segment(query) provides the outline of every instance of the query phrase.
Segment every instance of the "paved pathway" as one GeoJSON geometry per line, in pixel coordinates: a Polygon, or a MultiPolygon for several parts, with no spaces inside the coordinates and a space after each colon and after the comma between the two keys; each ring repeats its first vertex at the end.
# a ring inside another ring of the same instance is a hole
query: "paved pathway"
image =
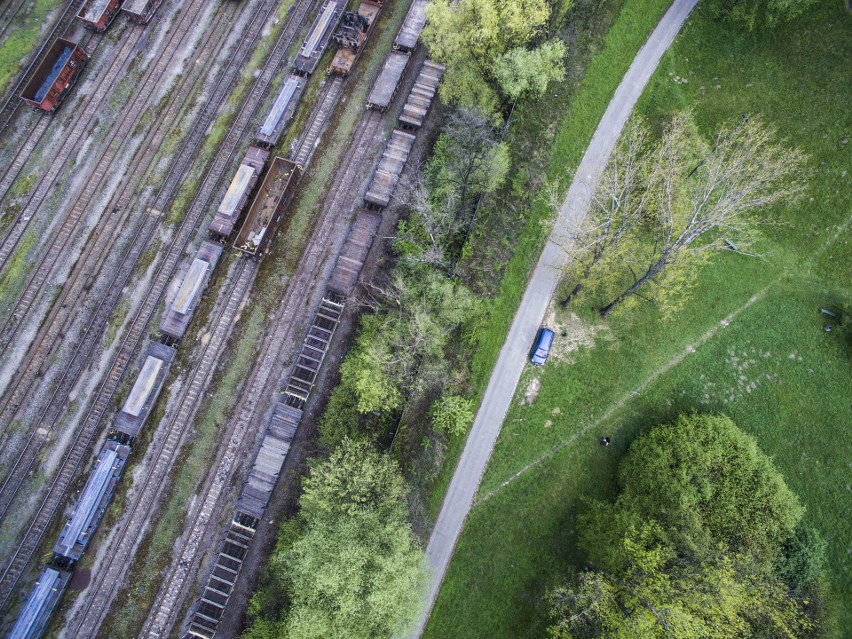
{"type": "Polygon", "coordinates": [[[461,531],[526,362],[529,349],[556,287],[565,258],[565,252],[553,239],[564,234],[570,220],[580,219],[588,208],[594,188],[639,97],[662,57],[698,0],[675,0],[634,60],[612,99],[583,158],[561,209],[552,235],[540,257],[500,354],[445,498],[426,550],[430,579],[424,611],[411,637],[415,639],[421,636],[424,630],[461,531]]]}

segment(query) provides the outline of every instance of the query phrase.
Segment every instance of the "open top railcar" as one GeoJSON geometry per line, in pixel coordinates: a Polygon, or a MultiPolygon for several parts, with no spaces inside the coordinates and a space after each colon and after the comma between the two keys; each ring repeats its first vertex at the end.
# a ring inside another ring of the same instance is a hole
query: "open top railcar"
{"type": "Polygon", "coordinates": [[[346,6],[346,0],[328,0],[321,9],[293,64],[293,70],[297,73],[303,75],[310,75],[315,71],[320,59],[332,37],[336,26],[346,6]]]}
{"type": "Polygon", "coordinates": [[[251,256],[260,257],[266,252],[276,232],[294,191],[301,171],[297,164],[281,157],[275,157],[256,197],[234,242],[235,248],[251,256]]]}
{"type": "Polygon", "coordinates": [[[213,270],[222,252],[222,248],[220,244],[204,240],[199,248],[175,296],[163,317],[160,327],[161,333],[177,340],[181,339],[186,331],[197,304],[213,270]]]}
{"type": "Polygon", "coordinates": [[[433,101],[445,67],[438,63],[426,60],[423,64],[413,87],[407,99],[399,118],[401,125],[414,130],[420,128],[427,113],[433,101]]]}
{"type": "Polygon", "coordinates": [[[98,32],[104,31],[114,19],[120,10],[121,0],[85,0],[76,17],[83,22],[86,27],[98,32]]]}
{"type": "Polygon", "coordinates": [[[414,0],[398,32],[393,44],[394,49],[406,52],[410,52],[414,50],[418,41],[420,34],[426,23],[426,15],[425,11],[428,0],[414,0]]]}
{"type": "Polygon", "coordinates": [[[391,51],[386,60],[379,75],[376,79],[367,100],[367,108],[375,109],[383,112],[387,110],[393,100],[410,58],[408,54],[395,51],[391,51]]]}
{"type": "Polygon", "coordinates": [[[163,0],[124,0],[122,10],[128,17],[131,21],[142,24],[147,24],[161,5],[163,0]]]}
{"type": "Polygon", "coordinates": [[[54,111],[60,104],[74,84],[88,59],[88,56],[82,48],[75,43],[58,37],[45,54],[32,77],[25,86],[20,96],[23,101],[35,108],[50,112],[54,111]]]}
{"type": "Polygon", "coordinates": [[[334,34],[333,39],[338,49],[329,67],[329,72],[345,76],[349,74],[365,48],[366,43],[374,29],[381,11],[382,3],[377,0],[363,0],[360,4],[357,11],[344,13],[338,31],[334,34]]]}
{"type": "Polygon", "coordinates": [[[122,410],[116,418],[113,429],[117,434],[122,434],[131,440],[138,435],[158,395],[176,351],[171,347],[155,342],[150,345],[146,359],[140,372],[125,402],[122,410]]]}

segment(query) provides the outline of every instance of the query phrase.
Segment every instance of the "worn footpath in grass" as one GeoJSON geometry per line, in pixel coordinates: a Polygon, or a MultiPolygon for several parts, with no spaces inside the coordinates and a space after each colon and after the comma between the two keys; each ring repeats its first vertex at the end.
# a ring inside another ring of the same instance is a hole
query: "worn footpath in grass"
{"type": "Polygon", "coordinates": [[[651,304],[614,316],[593,347],[578,350],[571,359],[523,374],[520,393],[534,375],[540,376],[541,390],[533,406],[512,406],[433,614],[427,637],[541,637],[547,625],[546,590],[585,561],[576,544],[575,516],[586,498],[610,499],[615,489],[613,477],[620,456],[640,429],[690,410],[729,414],[771,456],[807,509],[806,519],[817,526],[829,542],[829,567],[840,610],[839,628],[852,628],[852,568],[848,551],[852,544],[848,465],[852,450],[846,431],[851,397],[849,332],[822,330],[837,321],[819,314],[820,307],[838,311],[852,302],[852,248],[849,222],[852,200],[848,178],[852,121],[848,107],[852,92],[846,73],[852,59],[847,17],[841,5],[827,7],[790,27],[754,37],[708,19],[700,7],[664,60],[641,101],[639,111],[654,122],[670,111],[690,107],[705,133],[743,113],[758,114],[778,125],[784,137],[812,156],[808,195],[802,203],[776,212],[786,223],[766,233],[759,245],[763,258],[720,253],[703,272],[698,288],[682,312],[666,323],[651,304]],[[607,449],[596,444],[604,433],[614,441],[607,449]]]}

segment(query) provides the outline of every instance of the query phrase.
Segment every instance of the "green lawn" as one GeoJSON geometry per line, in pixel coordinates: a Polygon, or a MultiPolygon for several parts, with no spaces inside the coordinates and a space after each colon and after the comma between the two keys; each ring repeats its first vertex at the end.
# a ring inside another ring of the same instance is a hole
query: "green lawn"
{"type": "MultiPolygon", "coordinates": [[[[749,36],[706,18],[699,9],[665,58],[638,109],[652,121],[668,111],[690,107],[706,132],[742,113],[759,114],[778,125],[784,136],[812,156],[809,194],[801,204],[779,212],[786,224],[766,234],[759,246],[762,258],[720,253],[705,270],[692,300],[674,320],[665,322],[651,304],[611,317],[592,345],[573,353],[573,362],[554,362],[541,371],[527,370],[520,384],[523,389],[533,374],[541,376],[542,387],[534,405],[512,407],[432,616],[426,637],[543,637],[547,623],[545,591],[585,560],[575,547],[574,516],[586,497],[610,498],[617,461],[638,430],[689,409],[727,413],[769,453],[807,507],[808,517],[829,541],[831,572],[841,614],[840,627],[852,627],[852,572],[848,553],[852,543],[849,472],[852,449],[846,428],[852,394],[849,332],[824,332],[819,309],[851,306],[852,256],[848,223],[852,207],[852,190],[849,186],[852,87],[847,78],[852,56],[848,16],[840,3],[833,3],[807,19],[767,35],[749,36]],[[611,436],[615,445],[603,449],[596,441],[603,433],[611,436]]],[[[556,153],[553,169],[563,166],[566,158],[556,153]]]]}

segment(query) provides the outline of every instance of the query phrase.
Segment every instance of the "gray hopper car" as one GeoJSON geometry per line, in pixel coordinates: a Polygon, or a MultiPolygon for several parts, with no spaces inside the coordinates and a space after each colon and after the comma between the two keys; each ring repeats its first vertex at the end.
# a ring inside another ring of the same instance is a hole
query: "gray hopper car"
{"type": "Polygon", "coordinates": [[[315,70],[336,28],[338,22],[347,4],[346,0],[328,0],[321,9],[293,64],[293,71],[301,75],[311,75],[315,70]]]}
{"type": "Polygon", "coordinates": [[[255,146],[249,146],[247,151],[209,227],[211,232],[224,237],[230,236],[239,217],[242,212],[259,177],[262,173],[270,152],[265,149],[255,146]]]}
{"type": "Polygon", "coordinates": [[[305,79],[295,74],[288,77],[282,87],[256,138],[259,144],[268,148],[276,144],[294,113],[306,84],[305,79]]]}
{"type": "Polygon", "coordinates": [[[159,343],[152,343],[149,348],[148,354],[141,370],[125,402],[122,411],[117,415],[113,430],[134,439],[140,431],[153,405],[165,379],[169,366],[175,355],[175,349],[159,343]]]}
{"type": "Polygon", "coordinates": [[[21,610],[9,635],[9,639],[36,639],[42,635],[48,624],[51,615],[67,585],[71,577],[71,572],[47,567],[42,572],[21,610]]]}
{"type": "Polygon", "coordinates": [[[53,549],[55,553],[74,561],[79,560],[109,503],[130,452],[129,446],[108,440],[103,448],[82,492],[53,549]]]}
{"type": "Polygon", "coordinates": [[[162,333],[178,340],[182,338],[185,333],[206,284],[222,252],[222,245],[208,241],[204,241],[199,248],[175,296],[163,317],[160,327],[162,333]]]}
{"type": "Polygon", "coordinates": [[[142,24],[147,24],[162,4],[163,0],[125,0],[122,10],[128,17],[131,21],[142,24]]]}

